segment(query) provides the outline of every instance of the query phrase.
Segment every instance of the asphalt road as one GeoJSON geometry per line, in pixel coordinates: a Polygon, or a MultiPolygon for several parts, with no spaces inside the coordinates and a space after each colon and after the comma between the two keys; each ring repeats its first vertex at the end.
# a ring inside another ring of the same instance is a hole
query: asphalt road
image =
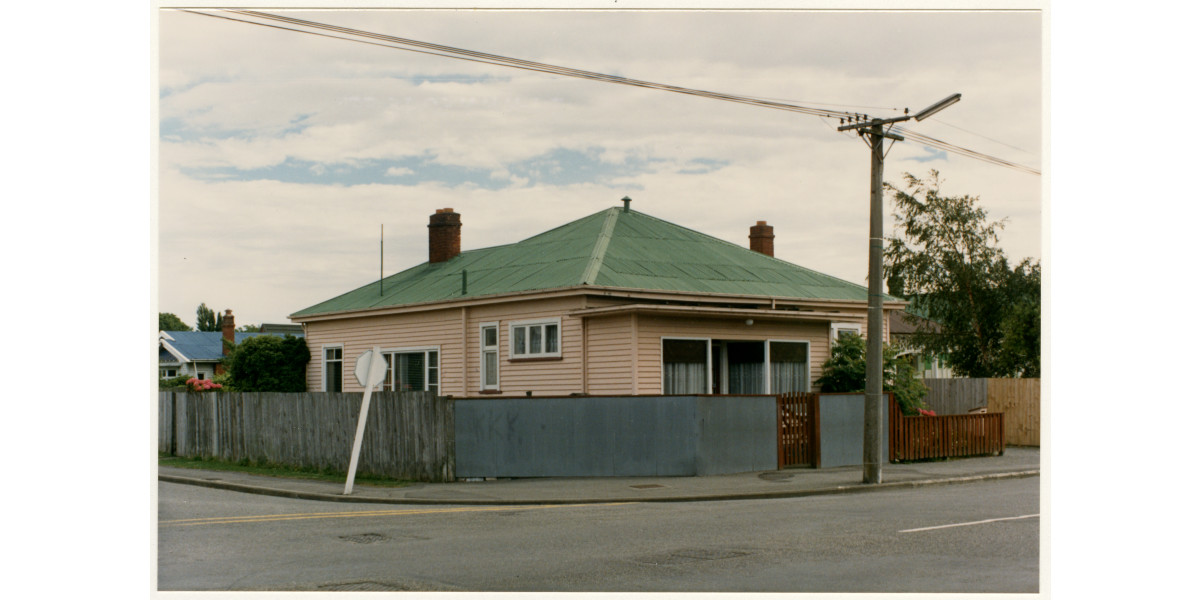
{"type": "Polygon", "coordinates": [[[286,499],[168,483],[159,483],[158,589],[165,590],[397,591],[402,590],[488,591],[853,592],[1037,592],[1039,588],[1039,478],[1029,478],[859,494],[764,500],[564,506],[414,506],[331,503],[286,499]]]}

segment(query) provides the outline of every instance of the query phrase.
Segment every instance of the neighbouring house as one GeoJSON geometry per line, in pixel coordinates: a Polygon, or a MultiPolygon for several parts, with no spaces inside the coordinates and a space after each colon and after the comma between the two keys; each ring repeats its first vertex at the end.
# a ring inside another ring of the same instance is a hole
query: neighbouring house
{"type": "Polygon", "coordinates": [[[911,364],[917,378],[927,379],[948,378],[956,377],[952,371],[944,362],[941,357],[915,349],[908,341],[918,328],[923,325],[935,331],[940,331],[940,326],[935,322],[908,311],[894,311],[889,314],[889,331],[894,345],[900,350],[896,356],[903,358],[911,364]]]}
{"type": "MultiPolygon", "coordinates": [[[[762,220],[750,228],[748,249],[630,209],[628,197],[622,206],[610,208],[510,245],[461,251],[462,216],[450,209],[439,209],[429,218],[429,261],[289,315],[290,320],[303,324],[312,357],[307,384],[314,391],[361,391],[354,376],[355,360],[370,348],[379,347],[388,362],[384,390],[426,390],[461,397],[503,395],[756,394],[812,390],[835,336],[847,331],[866,333],[867,289],[773,257],[774,228],[762,220]]],[[[902,310],[905,302],[887,296],[884,311],[902,310]]]]}
{"type": "Polygon", "coordinates": [[[190,375],[200,379],[210,379],[224,372],[220,361],[229,353],[222,340],[228,340],[235,344],[241,343],[243,340],[260,335],[292,335],[299,337],[305,336],[301,327],[295,324],[263,325],[258,332],[236,332],[232,311],[227,309],[222,318],[222,332],[176,331],[159,331],[159,379],[171,378],[183,375],[190,375]]]}

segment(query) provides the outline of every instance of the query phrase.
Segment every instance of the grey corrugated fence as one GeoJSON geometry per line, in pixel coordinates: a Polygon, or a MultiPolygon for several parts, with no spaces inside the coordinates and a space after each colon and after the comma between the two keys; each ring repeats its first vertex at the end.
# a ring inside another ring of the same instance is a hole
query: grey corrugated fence
{"type": "MultiPolygon", "coordinates": [[[[247,460],[316,468],[347,469],[362,401],[362,393],[205,393],[164,391],[159,393],[159,451],[177,456],[215,458],[232,461],[247,460]]],[[[454,481],[454,416],[452,400],[426,392],[381,392],[373,394],[357,472],[423,481],[454,481]]]]}

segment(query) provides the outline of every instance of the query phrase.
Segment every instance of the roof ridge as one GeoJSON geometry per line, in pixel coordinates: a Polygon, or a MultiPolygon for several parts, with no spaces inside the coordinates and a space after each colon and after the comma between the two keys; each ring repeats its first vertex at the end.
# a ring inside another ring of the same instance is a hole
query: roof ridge
{"type": "Polygon", "coordinates": [[[607,212],[606,218],[597,237],[597,241],[590,255],[582,277],[580,283],[584,285],[593,285],[598,274],[611,240],[620,209],[612,206],[607,212]]]}

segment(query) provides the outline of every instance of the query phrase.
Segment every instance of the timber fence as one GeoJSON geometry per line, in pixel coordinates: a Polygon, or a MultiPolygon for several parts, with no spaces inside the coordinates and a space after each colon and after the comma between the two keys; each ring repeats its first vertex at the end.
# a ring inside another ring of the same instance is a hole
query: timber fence
{"type": "Polygon", "coordinates": [[[955,378],[950,379],[928,379],[922,380],[929,390],[924,401],[927,407],[940,415],[958,415],[985,408],[987,413],[1005,413],[1005,436],[1007,444],[1017,446],[1040,446],[1040,378],[955,378]]]}
{"type": "MultiPolygon", "coordinates": [[[[159,452],[179,456],[279,464],[320,469],[347,470],[362,401],[361,393],[248,393],[163,391],[159,393],[159,452]]],[[[358,465],[358,472],[421,481],[454,481],[454,401],[428,392],[378,392],[373,394],[358,465]]]]}
{"type": "Polygon", "coordinates": [[[1005,413],[987,413],[927,416],[904,416],[895,400],[888,393],[890,408],[889,462],[1002,454],[1005,447],[1005,413]]]}

